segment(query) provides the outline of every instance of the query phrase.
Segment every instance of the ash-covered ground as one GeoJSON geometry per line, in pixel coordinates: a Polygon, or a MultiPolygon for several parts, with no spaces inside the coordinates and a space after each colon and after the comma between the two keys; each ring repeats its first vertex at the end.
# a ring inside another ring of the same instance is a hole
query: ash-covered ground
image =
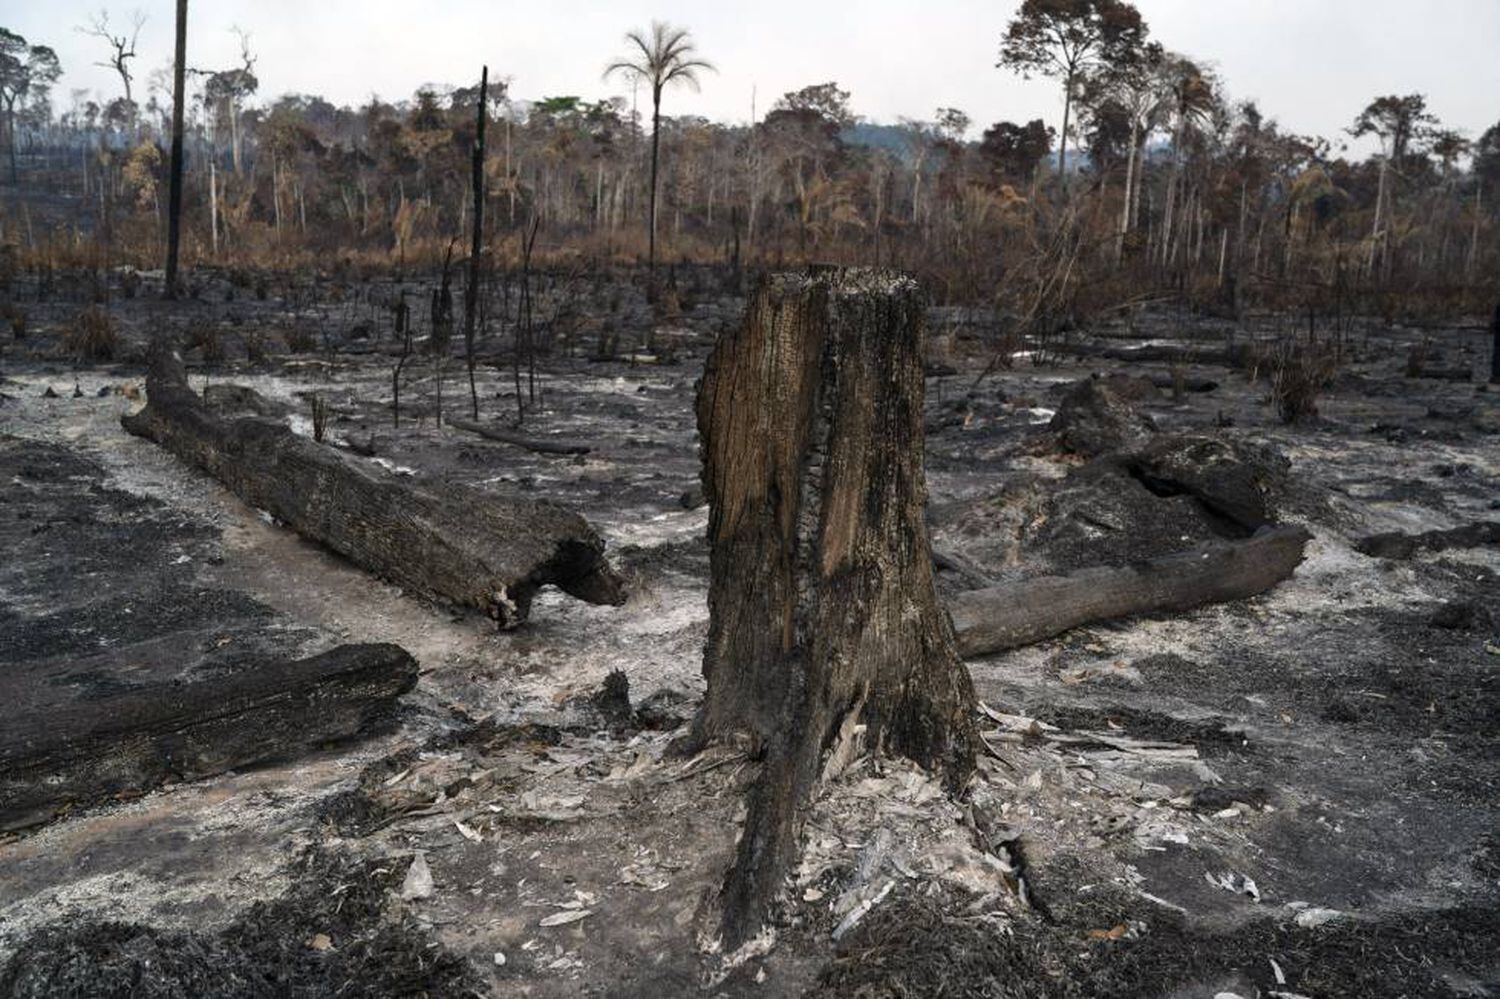
{"type": "MultiPolygon", "coordinates": [[[[1310,419],[1283,425],[1260,372],[1190,361],[1183,367],[1069,354],[1060,346],[1182,345],[1204,350],[1291,333],[1272,317],[1229,322],[1150,313],[1036,344],[984,377],[994,336],[986,317],[933,309],[929,324],[927,473],[941,592],[1175,551],[1218,536],[1221,526],[1188,496],[1164,496],[1055,447],[1045,428],[1068,386],[1095,373],[1125,372],[1157,434],[1191,431],[1274,448],[1290,461],[1276,515],[1314,534],[1295,577],[1257,598],[1166,618],[1114,622],[971,663],[991,752],[960,803],[910,765],[862,758],[824,789],[807,825],[807,850],[775,948],[730,968],[704,944],[704,904],[729,862],[754,764],[726,747],[687,761],[666,752],[700,698],[708,561],[697,483],[694,383],[716,332],[740,318],[742,299],[703,288],[683,292],[681,314],[664,321],[623,281],[557,282],[543,306],[560,331],[537,369],[525,434],[588,444],[587,455],[541,455],[436,423],[438,370],[447,413],[468,415],[468,382],[458,353],[441,365],[417,343],[392,420],[391,283],[256,294],[205,278],[198,298],[172,307],[142,296],[112,302],[122,335],[114,361],[77,363],[61,343],[81,297],[34,302],[24,282],[11,292],[29,313],[25,339],[0,339],[0,532],[11,555],[0,568],[4,711],[37,709],[143,681],[317,652],[344,641],[395,641],[419,659],[422,677],[394,723],[353,743],[88,809],[0,839],[0,991],[19,995],[510,994],[1147,995],[1488,995],[1500,986],[1500,730],[1499,553],[1492,544],[1386,560],[1357,553],[1356,538],[1500,520],[1500,392],[1477,379],[1489,357],[1482,332],[1354,324],[1340,332],[1345,355],[1310,419]],[[145,341],[163,331],[186,337],[192,383],[253,387],[307,434],[313,393],[330,405],[330,446],[352,445],[391,474],[555,499],[594,522],[631,585],[625,607],[595,607],[546,591],[518,631],[416,599],[300,539],[118,422],[142,402],[145,341]],[[1433,372],[1469,368],[1476,380],[1408,376],[1414,348],[1433,372]]],[[[507,352],[483,343],[476,379],[482,419],[509,425],[518,384],[507,352]]]]}

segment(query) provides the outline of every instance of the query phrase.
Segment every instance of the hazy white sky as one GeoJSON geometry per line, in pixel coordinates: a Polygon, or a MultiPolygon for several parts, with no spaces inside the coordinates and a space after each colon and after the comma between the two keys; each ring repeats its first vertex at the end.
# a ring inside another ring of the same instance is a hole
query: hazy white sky
{"type": "MultiPolygon", "coordinates": [[[[227,29],[236,24],[252,33],[262,98],[288,92],[318,93],[338,103],[358,103],[374,92],[387,99],[402,99],[423,83],[471,83],[483,62],[512,81],[512,95],[530,98],[564,93],[593,97],[621,93],[621,85],[602,83],[599,72],[622,49],[622,31],[657,17],[688,27],[719,72],[706,75],[701,93],[675,92],[667,100],[667,113],[696,113],[722,120],[748,120],[754,89],[761,114],[782,92],[831,79],[852,92],[855,112],[877,121],[930,116],[938,105],[962,107],[980,127],[998,120],[1043,117],[1056,127],[1062,101],[1051,81],[1026,81],[994,67],[999,37],[1020,0],[865,0],[857,3],[816,0],[652,0],[427,0],[190,0],[189,64],[220,69],[235,62],[238,45],[227,29]]],[[[1288,128],[1341,140],[1341,131],[1369,99],[1379,94],[1423,92],[1442,121],[1476,136],[1500,117],[1500,0],[1136,0],[1159,42],[1216,65],[1236,99],[1252,98],[1288,128]]],[[[56,49],[65,67],[56,102],[66,106],[73,87],[119,95],[113,72],[91,65],[104,56],[103,43],[73,30],[99,8],[98,0],[0,0],[0,24],[56,49]]],[[[145,11],[136,86],[170,61],[174,4],[169,0],[110,3],[117,25],[135,8],[145,11]]]]}

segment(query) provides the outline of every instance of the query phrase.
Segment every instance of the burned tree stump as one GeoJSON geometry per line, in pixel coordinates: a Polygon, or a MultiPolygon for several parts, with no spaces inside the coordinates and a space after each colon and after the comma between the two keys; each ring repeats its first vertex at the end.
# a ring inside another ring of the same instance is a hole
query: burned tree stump
{"type": "Polygon", "coordinates": [[[868,749],[900,754],[943,774],[952,787],[962,784],[974,766],[973,688],[956,652],[949,618],[936,600],[928,535],[924,524],[922,304],[915,281],[888,271],[821,268],[765,280],[753,296],[743,328],[723,335],[708,362],[697,400],[711,549],[710,622],[703,667],[708,689],[690,741],[744,738],[765,765],[752,791],[736,862],[722,890],[721,940],[732,949],[757,934],[766,922],[797,849],[801,811],[819,781],[825,754],[840,742],[838,756],[846,758],[857,732],[868,749]]]}
{"type": "Polygon", "coordinates": [[[582,516],[554,504],[517,497],[502,497],[450,485],[438,490],[392,479],[335,450],[298,435],[282,423],[254,417],[219,419],[188,386],[181,357],[161,346],[153,354],[147,381],[148,406],[120,420],[128,432],[150,439],[216,479],[247,504],[270,513],[299,534],[334,551],[366,570],[428,597],[482,610],[506,628],[525,620],[535,591],[549,583],[588,603],[623,604],[623,583],[603,555],[604,543],[582,516]]]}

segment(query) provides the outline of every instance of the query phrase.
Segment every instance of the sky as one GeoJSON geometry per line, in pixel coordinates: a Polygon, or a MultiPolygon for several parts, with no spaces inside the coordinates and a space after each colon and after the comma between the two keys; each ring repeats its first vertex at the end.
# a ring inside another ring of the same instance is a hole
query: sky
{"type": "MultiPolygon", "coordinates": [[[[710,0],[613,0],[427,0],[190,0],[189,61],[194,67],[227,68],[239,60],[231,25],[250,32],[263,99],[290,92],[319,94],[339,104],[407,98],[420,85],[476,83],[480,64],[511,81],[512,97],[630,95],[627,85],[601,81],[602,67],[624,51],[623,32],[656,18],[687,27],[717,72],[704,75],[701,92],[671,92],[663,111],[740,122],[765,111],[783,92],[833,79],[851,93],[853,110],[869,120],[930,119],[937,107],[960,107],[974,120],[971,138],[993,121],[1043,118],[1056,128],[1061,114],[1060,87],[995,68],[999,39],[1021,0],[710,0]]],[[[1443,123],[1476,137],[1500,118],[1500,0],[1136,0],[1155,40],[1216,67],[1234,100],[1252,99],[1290,131],[1317,134],[1364,152],[1342,133],[1361,108],[1378,94],[1421,92],[1443,123]]],[[[65,108],[75,88],[118,97],[121,85],[111,70],[92,65],[106,56],[105,43],[75,31],[100,9],[98,0],[0,0],[0,25],[56,49],[65,69],[53,102],[65,108]]],[[[138,94],[152,72],[170,66],[175,3],[168,0],[110,5],[112,23],[125,24],[134,9],[146,13],[136,64],[138,94]]]]}

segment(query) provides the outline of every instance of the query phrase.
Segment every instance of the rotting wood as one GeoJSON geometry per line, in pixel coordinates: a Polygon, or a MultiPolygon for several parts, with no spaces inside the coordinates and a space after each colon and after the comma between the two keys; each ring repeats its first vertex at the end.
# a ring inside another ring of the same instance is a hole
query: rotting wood
{"type": "Polygon", "coordinates": [[[1360,554],[1387,559],[1408,559],[1423,551],[1436,552],[1456,548],[1471,548],[1491,544],[1500,544],[1500,521],[1482,521],[1454,528],[1416,533],[1388,532],[1371,535],[1357,540],[1354,547],[1360,554]]]}
{"type": "Polygon", "coordinates": [[[1131,565],[1091,567],[1060,576],[1047,576],[958,594],[948,602],[959,651],[967,659],[1034,644],[1085,624],[1143,615],[1178,612],[1258,595],[1290,576],[1303,559],[1310,534],[1300,526],[1267,527],[1248,540],[1214,543],[1131,565]]]}
{"type": "Polygon", "coordinates": [[[167,346],[154,350],[147,382],[148,406],[120,421],[127,431],[154,441],[213,477],[246,503],[271,514],[296,532],[339,553],[357,565],[399,585],[432,598],[482,610],[506,628],[526,620],[535,591],[549,583],[587,602],[619,605],[625,601],[623,582],[604,556],[604,543],[581,515],[545,501],[495,495],[453,485],[434,488],[392,478],[354,458],[300,436],[281,423],[253,417],[219,419],[188,386],[181,357],[167,346]]]}
{"type": "Polygon", "coordinates": [[[538,453],[557,455],[586,455],[592,451],[590,445],[564,440],[556,440],[529,436],[467,419],[450,417],[447,421],[448,426],[476,434],[487,439],[515,446],[538,453]]]}
{"type": "Polygon", "coordinates": [[[156,682],[118,693],[12,717],[0,730],[0,831],[42,823],[68,808],[144,792],[166,781],[199,778],[258,763],[293,757],[324,743],[353,737],[390,716],[399,696],[415,687],[419,666],[405,650],[390,644],[343,645],[317,656],[183,682],[156,682]]]}
{"type": "Polygon", "coordinates": [[[722,336],[707,364],[697,403],[711,546],[710,623],[703,664],[708,689],[685,749],[713,740],[743,738],[764,764],[749,794],[745,830],[721,893],[718,925],[710,931],[731,951],[756,936],[768,920],[795,857],[802,813],[819,780],[825,756],[842,733],[860,737],[866,750],[900,753],[940,773],[954,789],[972,772],[977,741],[972,684],[954,649],[951,627],[934,594],[932,557],[924,518],[921,299],[914,281],[891,271],[816,268],[764,280],[751,300],[743,326],[722,336]]]}

